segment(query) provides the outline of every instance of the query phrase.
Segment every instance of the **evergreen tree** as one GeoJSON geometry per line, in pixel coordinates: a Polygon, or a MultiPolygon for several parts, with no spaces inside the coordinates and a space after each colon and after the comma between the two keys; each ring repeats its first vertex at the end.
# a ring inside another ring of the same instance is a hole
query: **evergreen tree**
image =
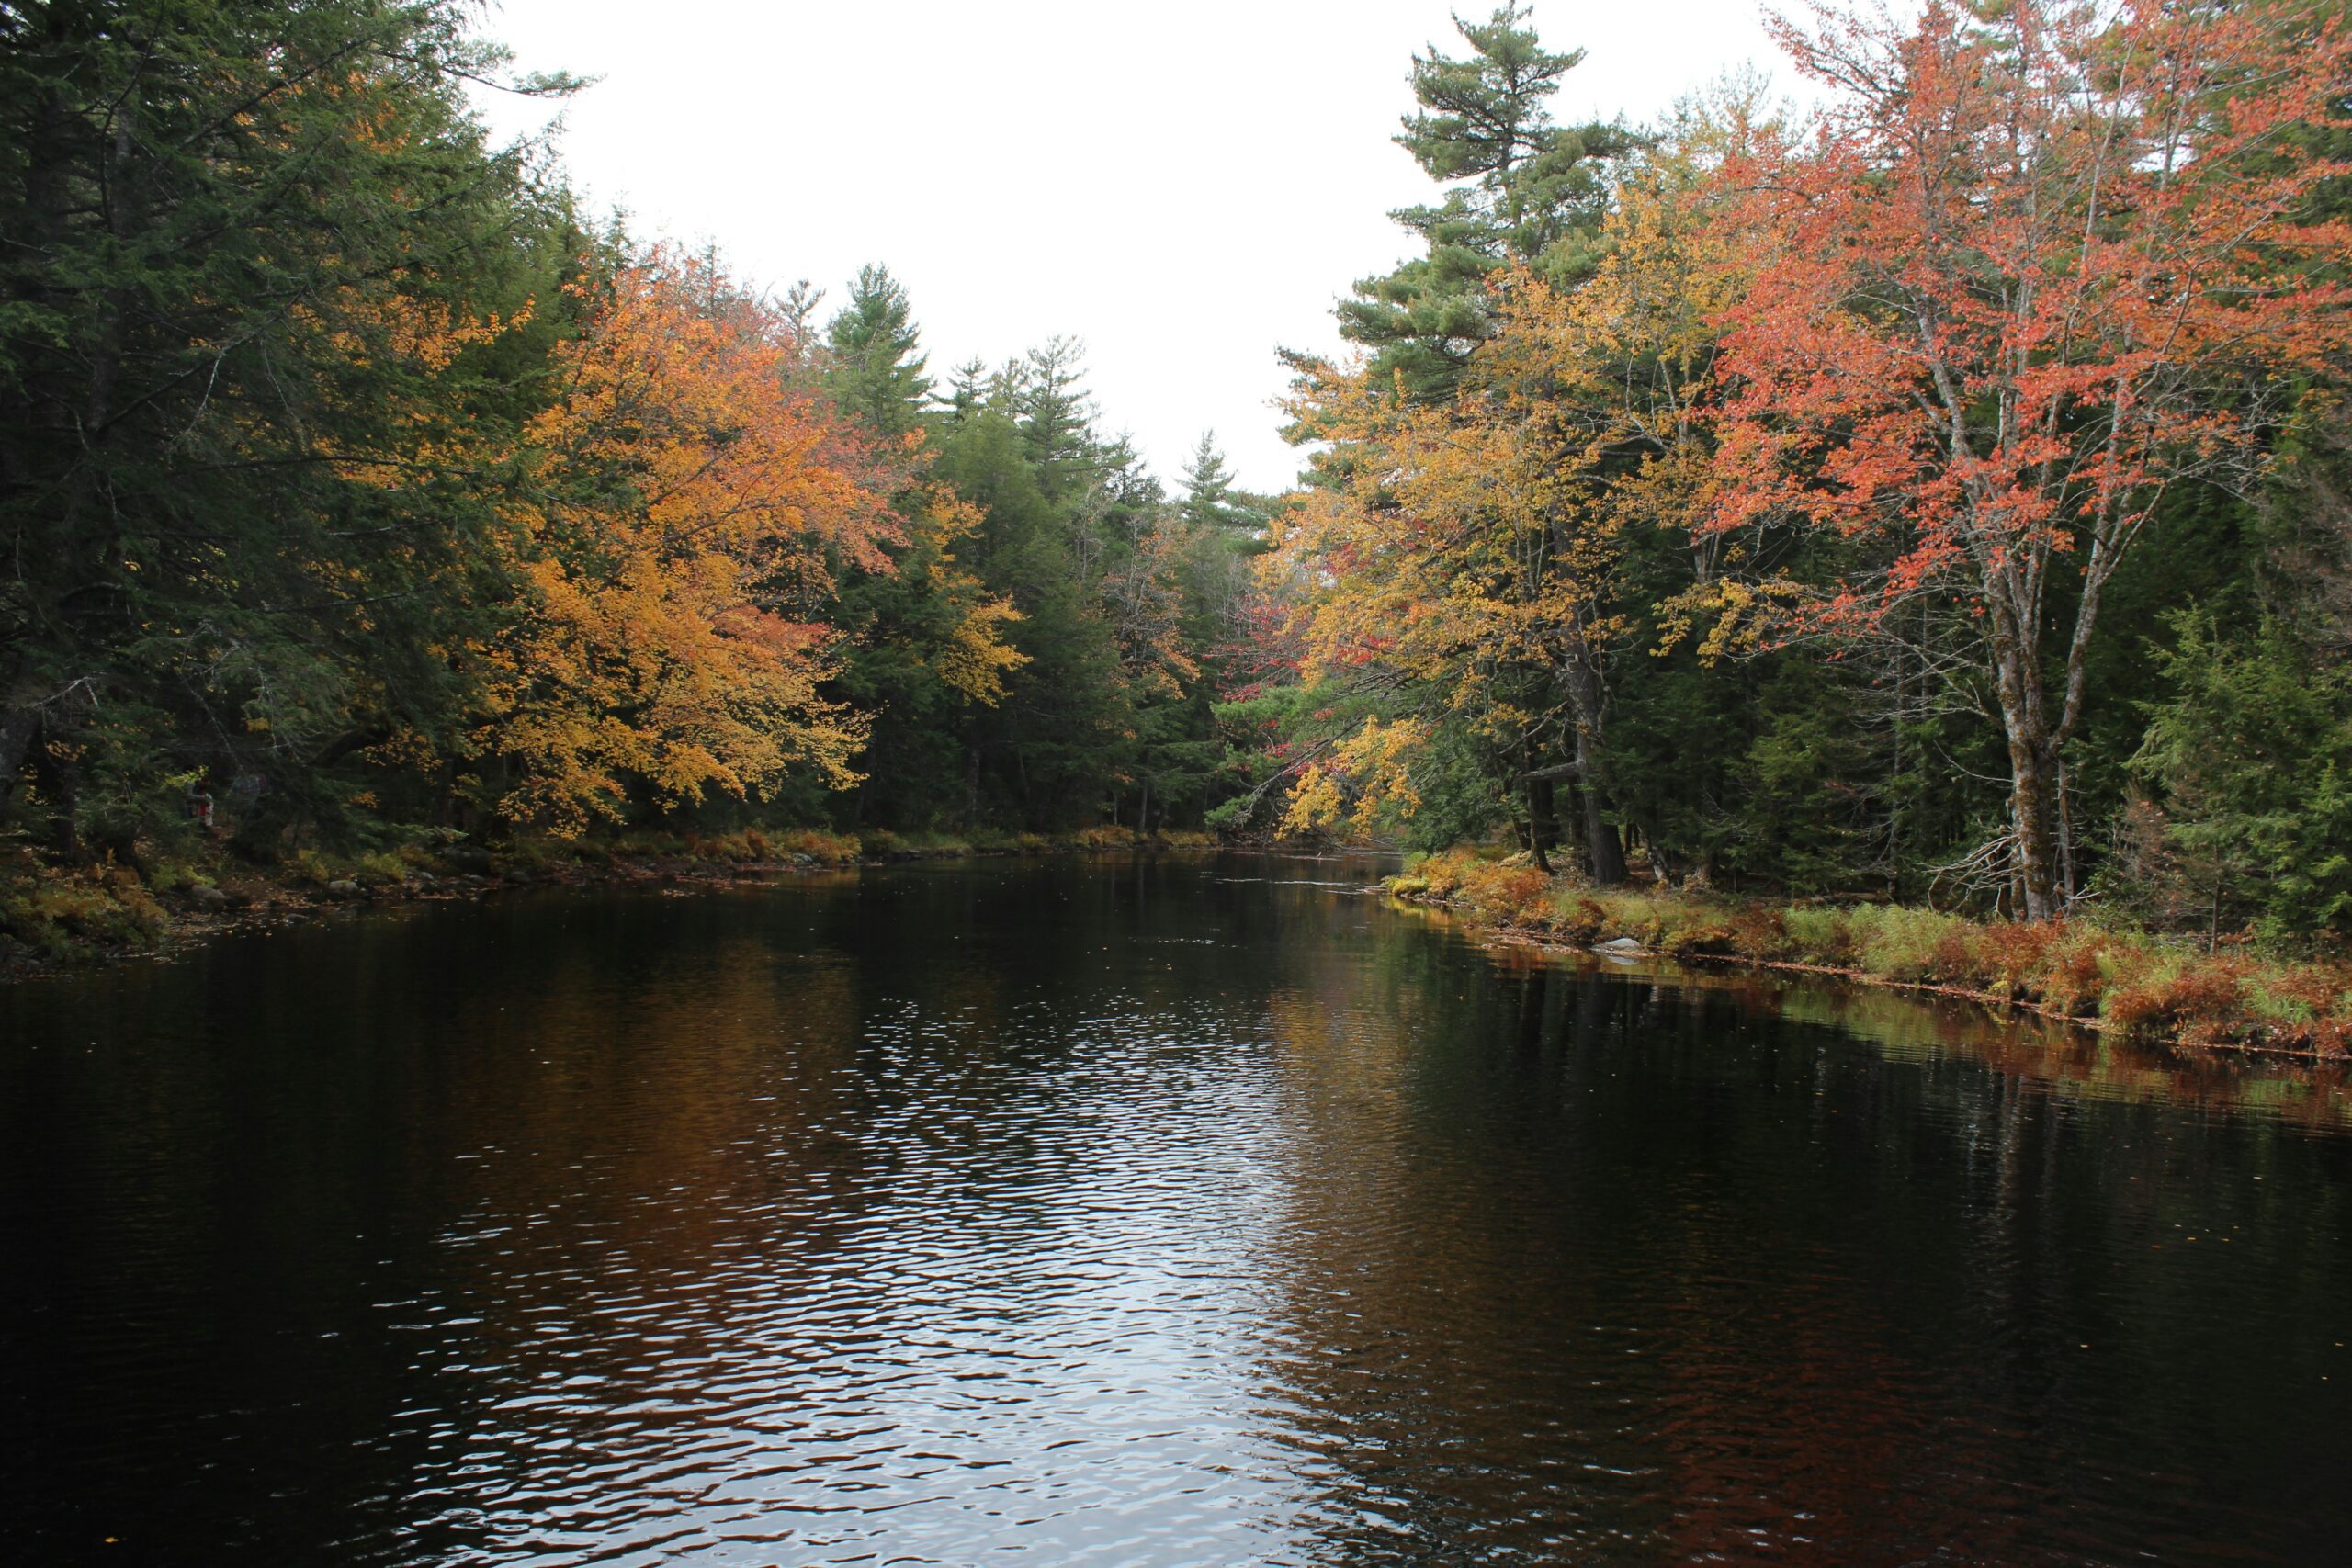
{"type": "Polygon", "coordinates": [[[915,429],[928,406],[932,389],[906,289],[882,266],[863,267],[851,288],[848,305],[831,321],[826,334],[832,355],[828,378],[843,408],[884,436],[897,436],[915,429]]]}
{"type": "Polygon", "coordinates": [[[495,519],[473,454],[520,409],[483,351],[533,310],[562,315],[561,263],[582,247],[560,201],[537,198],[531,152],[491,152],[463,95],[499,61],[464,34],[471,7],[451,1],[322,0],[296,6],[95,0],[0,10],[0,789],[16,789],[29,761],[50,817],[71,840],[107,799],[119,834],[173,807],[172,778],[261,774],[293,791],[355,750],[400,732],[447,736],[463,678],[441,649],[498,592],[478,581],[495,519]]]}
{"type": "Polygon", "coordinates": [[[1058,486],[1090,454],[1093,406],[1083,388],[1083,345],[1076,340],[1057,335],[1027,354],[1016,367],[1008,367],[1003,384],[1004,403],[1017,421],[1031,457],[1048,486],[1058,486]]]}
{"type": "Polygon", "coordinates": [[[1252,520],[1250,512],[1236,503],[1233,475],[1212,431],[1204,431],[1184,466],[1182,513],[1188,522],[1204,529],[1231,529],[1248,527],[1252,520]]]}
{"type": "Polygon", "coordinates": [[[1509,0],[1482,24],[1453,18],[1470,53],[1460,59],[1441,54],[1434,46],[1413,61],[1411,81],[1418,107],[1396,138],[1432,179],[1451,185],[1442,202],[1400,209],[1391,215],[1420,239],[1426,251],[1385,276],[1363,279],[1338,309],[1341,334],[1374,350],[1377,375],[1401,374],[1416,395],[1437,397],[1450,391],[1475,348],[1492,333],[1492,276],[1508,266],[1532,266],[1557,280],[1572,276],[1585,260],[1584,243],[1603,215],[1608,190],[1601,162],[1629,149],[1630,138],[1618,127],[1556,125],[1547,107],[1562,78],[1583,54],[1543,50],[1521,0],[1509,0]]]}
{"type": "Polygon", "coordinates": [[[976,356],[951,371],[947,412],[951,418],[958,421],[976,415],[984,408],[989,396],[990,374],[985,362],[976,356]]]}

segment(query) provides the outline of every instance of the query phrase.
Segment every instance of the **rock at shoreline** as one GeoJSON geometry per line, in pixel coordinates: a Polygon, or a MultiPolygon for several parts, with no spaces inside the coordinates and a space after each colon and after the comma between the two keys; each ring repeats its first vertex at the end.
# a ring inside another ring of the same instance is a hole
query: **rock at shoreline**
{"type": "Polygon", "coordinates": [[[1631,936],[1620,936],[1597,944],[1594,951],[1606,954],[1630,957],[1642,955],[1647,951],[1640,941],[1631,936]]]}
{"type": "Polygon", "coordinates": [[[231,903],[229,896],[217,887],[208,885],[197,884],[187,887],[187,896],[190,903],[198,909],[208,912],[225,910],[231,903]]]}
{"type": "Polygon", "coordinates": [[[338,879],[326,884],[326,891],[329,897],[340,900],[353,900],[364,897],[364,890],[355,879],[338,879]]]}

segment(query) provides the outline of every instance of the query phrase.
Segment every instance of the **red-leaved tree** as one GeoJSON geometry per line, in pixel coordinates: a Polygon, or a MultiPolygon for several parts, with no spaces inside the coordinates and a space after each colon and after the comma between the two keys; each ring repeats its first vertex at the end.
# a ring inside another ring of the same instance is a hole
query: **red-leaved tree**
{"type": "Polygon", "coordinates": [[[2296,377],[2322,369],[2346,344],[2346,226],[2319,214],[2318,187],[2346,171],[2321,154],[2352,76],[2345,30],[2306,7],[2147,0],[2014,0],[1995,8],[1933,0],[1916,21],[1821,12],[1811,32],[1782,25],[1781,42],[1836,96],[1815,139],[1792,153],[1733,168],[1763,244],[1753,287],[1725,321],[1719,434],[1724,500],[1708,525],[1724,533],[1787,524],[1840,531],[1874,567],[1852,581],[1787,595],[1788,632],[1873,632],[1920,594],[1958,601],[1982,621],[1984,674],[2006,731],[2012,777],[2013,885],[2029,919],[2062,912],[2073,880],[2061,852],[2064,748],[2083,718],[2086,661],[2106,586],[2172,484],[2257,463],[2296,377]]]}

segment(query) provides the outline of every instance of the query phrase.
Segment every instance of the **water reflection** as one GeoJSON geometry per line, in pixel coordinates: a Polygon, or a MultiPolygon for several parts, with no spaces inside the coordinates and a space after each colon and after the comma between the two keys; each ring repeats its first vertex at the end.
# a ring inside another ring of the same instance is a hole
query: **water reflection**
{"type": "Polygon", "coordinates": [[[1729,976],[1678,985],[1476,945],[1360,892],[1367,867],[1234,859],[925,867],[704,895],[560,894],[232,943],[186,961],[0,997],[0,1241],[13,1263],[0,1307],[0,1504],[40,1562],[978,1562],[1363,1564],[1690,1561],[2315,1561],[2352,1544],[2333,1444],[2352,1425],[2344,1085],[2327,1075],[2208,1071],[2086,1041],[2030,1043],[1959,1011],[1729,976]]]}

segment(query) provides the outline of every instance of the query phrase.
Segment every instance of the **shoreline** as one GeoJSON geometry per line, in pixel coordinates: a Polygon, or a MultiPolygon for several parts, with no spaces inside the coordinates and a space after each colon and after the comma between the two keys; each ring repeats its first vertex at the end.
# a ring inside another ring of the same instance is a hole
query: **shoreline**
{"type": "Polygon", "coordinates": [[[589,853],[557,857],[537,843],[524,855],[469,848],[460,859],[435,858],[436,871],[416,866],[412,875],[317,879],[288,866],[240,867],[237,896],[196,897],[197,884],[164,891],[151,887],[127,868],[24,867],[91,897],[110,897],[109,907],[61,918],[40,946],[0,930],[0,986],[41,978],[85,976],[118,964],[175,958],[211,941],[241,932],[322,922],[339,914],[379,913],[432,904],[474,902],[496,896],[551,887],[642,886],[715,887],[920,863],[1125,852],[1187,852],[1237,847],[1190,834],[1113,837],[1100,832],[1062,837],[1026,836],[1011,844],[892,839],[873,853],[821,854],[797,852],[711,855],[594,846],[589,853]],[[94,929],[93,912],[106,919],[106,929],[94,929]],[[123,927],[126,911],[139,925],[123,927]]]}
{"type": "MultiPolygon", "coordinates": [[[[1925,972],[1905,974],[1808,953],[1770,951],[1794,945],[1787,911],[1759,901],[1716,900],[1683,893],[1600,890],[1456,853],[1436,858],[1378,886],[1402,906],[1444,912],[1473,927],[1480,939],[1600,958],[1632,959],[1698,968],[1780,974],[1972,1004],[2002,1022],[2027,1017],[2097,1035],[2172,1049],[2300,1062],[2342,1062],[2347,1055],[2342,1008],[2352,1004],[2352,976],[2322,964],[2260,964],[2241,954],[2211,955],[2168,947],[2149,933],[2086,927],[1991,925],[1888,905],[1813,910],[1826,926],[1861,915],[1921,921],[1937,928],[1905,960],[1925,972]],[[2331,990],[2336,1005],[2281,1018],[2271,992],[2305,996],[2331,990]],[[2003,972],[2000,985],[1974,983],[1965,971],[1989,963],[2003,972]]],[[[1849,945],[1853,940],[1842,930],[1831,941],[1849,945]]]]}

